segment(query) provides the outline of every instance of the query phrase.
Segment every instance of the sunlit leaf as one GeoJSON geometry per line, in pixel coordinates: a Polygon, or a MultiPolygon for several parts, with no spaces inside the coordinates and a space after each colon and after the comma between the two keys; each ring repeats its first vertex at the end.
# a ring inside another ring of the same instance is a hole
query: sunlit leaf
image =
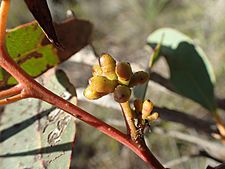
{"type": "MultiPolygon", "coordinates": [[[[27,168],[38,169],[42,168],[55,169],[68,169],[70,164],[71,156],[76,129],[74,118],[65,112],[61,112],[53,117],[54,112],[58,111],[57,109],[46,103],[36,99],[30,99],[17,102],[6,106],[0,120],[1,125],[0,126],[0,166],[5,169],[20,168],[27,168]],[[49,141],[52,132],[54,132],[54,137],[49,141]],[[62,131],[60,127],[64,127],[62,131]],[[65,127],[65,122],[67,123],[65,127]]],[[[39,81],[42,84],[59,95],[62,95],[69,92],[59,81],[58,79],[65,84],[68,83],[62,79],[69,79],[66,77],[56,77],[52,71],[44,75],[39,81]]],[[[70,98],[74,99],[76,97],[71,95],[70,98]]]]}
{"type": "Polygon", "coordinates": [[[210,111],[214,113],[216,108],[214,92],[214,88],[213,84],[215,80],[212,68],[205,54],[201,48],[197,45],[187,36],[173,29],[169,28],[162,28],[152,33],[148,38],[148,43],[151,47],[155,47],[160,41],[163,35],[163,40],[161,44],[161,49],[160,54],[165,57],[170,69],[170,79],[176,90],[180,94],[193,100],[197,102],[210,111]]]}
{"type": "MultiPolygon", "coordinates": [[[[28,24],[20,26],[16,28],[11,30],[7,33],[6,40],[6,46],[9,54],[31,77],[36,77],[48,70],[50,68],[59,64],[64,61],[77,52],[89,43],[90,36],[92,28],[92,25],[87,21],[75,19],[70,19],[60,24],[56,24],[56,30],[59,36],[58,36],[63,45],[65,49],[64,50],[54,47],[45,36],[43,32],[36,22],[32,22],[28,24]]],[[[0,70],[0,88],[7,87],[16,84],[15,79],[11,77],[8,73],[1,69],[0,70]]]]}

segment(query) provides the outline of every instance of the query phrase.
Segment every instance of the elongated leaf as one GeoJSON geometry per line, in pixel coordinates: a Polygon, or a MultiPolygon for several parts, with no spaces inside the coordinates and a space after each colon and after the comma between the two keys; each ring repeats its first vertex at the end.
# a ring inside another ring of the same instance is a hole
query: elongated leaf
{"type": "Polygon", "coordinates": [[[54,28],[50,11],[48,7],[47,1],[45,0],[24,0],[27,5],[27,6],[32,14],[44,31],[51,42],[53,42],[56,46],[60,47],[60,42],[59,42],[54,28]]]}
{"type": "MultiPolygon", "coordinates": [[[[55,48],[49,41],[45,36],[43,32],[36,22],[32,22],[28,24],[18,27],[8,32],[6,38],[6,46],[10,56],[32,77],[36,77],[40,75],[46,71],[50,68],[59,64],[64,61],[77,52],[89,43],[90,36],[92,28],[92,25],[87,21],[75,19],[70,19],[60,24],[56,24],[56,31],[58,32],[59,38],[63,45],[65,49],[64,50],[55,48]]],[[[8,87],[12,85],[16,84],[15,79],[11,77],[8,73],[1,69],[0,70],[0,88],[8,87]]]]}
{"type": "MultiPolygon", "coordinates": [[[[151,69],[152,67],[159,57],[160,50],[161,46],[161,44],[162,38],[159,44],[157,44],[157,45],[153,51],[150,57],[148,65],[146,65],[145,71],[149,73],[149,74],[151,73],[151,69]]],[[[139,98],[143,100],[145,99],[146,91],[147,93],[148,84],[149,80],[142,85],[135,86],[133,90],[134,96],[137,98],[139,98]]]]}
{"type": "MultiPolygon", "coordinates": [[[[0,168],[8,169],[17,168],[27,168],[38,169],[42,168],[55,169],[68,169],[70,164],[72,150],[76,129],[74,118],[68,114],[57,109],[46,103],[36,99],[27,99],[6,106],[3,113],[1,115],[0,124],[0,168]]],[[[65,94],[69,91],[60,83],[58,79],[65,84],[69,81],[62,81],[69,78],[65,77],[57,77],[49,71],[39,82],[59,95],[65,94]]]]}
{"type": "Polygon", "coordinates": [[[170,69],[170,79],[176,90],[180,94],[193,100],[197,102],[210,111],[214,113],[216,108],[214,92],[214,88],[213,84],[215,80],[212,68],[204,52],[199,46],[194,44],[192,40],[187,36],[173,29],[169,28],[162,28],[152,33],[148,38],[148,44],[153,47],[160,42],[162,36],[164,36],[161,45],[161,49],[160,54],[165,57],[170,69]]]}

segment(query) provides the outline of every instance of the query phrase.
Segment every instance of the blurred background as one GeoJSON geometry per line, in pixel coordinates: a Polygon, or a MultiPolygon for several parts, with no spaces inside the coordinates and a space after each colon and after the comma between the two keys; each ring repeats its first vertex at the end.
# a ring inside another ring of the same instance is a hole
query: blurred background
{"type": "MultiPolygon", "coordinates": [[[[63,0],[49,0],[48,2],[55,22],[59,22],[67,17],[67,10],[73,10],[77,18],[88,20],[93,23],[94,27],[92,38],[92,42],[97,53],[107,52],[120,61],[126,60],[130,62],[140,69],[144,69],[150,54],[146,47],[146,40],[149,34],[155,30],[162,27],[172,27],[188,35],[198,44],[202,47],[213,67],[216,78],[215,90],[217,98],[225,98],[225,50],[224,46],[225,36],[225,19],[224,14],[225,4],[225,0],[122,0],[63,0]]],[[[217,160],[208,157],[204,157],[198,152],[206,151],[213,156],[216,154],[204,146],[205,142],[215,144],[218,142],[209,140],[212,139],[206,134],[180,124],[164,120],[160,120],[153,124],[151,129],[146,134],[146,141],[156,156],[168,167],[175,169],[205,169],[207,165],[214,165],[218,163],[218,159],[224,161],[225,157],[224,154],[216,156],[217,160]]],[[[147,168],[141,160],[132,152],[115,141],[83,123],[78,121],[77,124],[76,143],[72,168],[87,169],[111,169],[115,168],[120,169],[142,169],[147,168]]],[[[69,75],[73,84],[77,87],[79,103],[81,107],[118,128],[124,131],[124,125],[118,105],[110,104],[109,98],[102,98],[101,105],[97,102],[91,103],[84,99],[81,94],[79,95],[87,83],[87,79],[91,76],[91,69],[90,64],[95,58],[91,47],[87,47],[62,65],[61,66],[69,75]]],[[[150,81],[146,97],[151,99],[158,106],[178,110],[205,120],[211,120],[210,114],[203,108],[190,100],[180,96],[155,83],[150,81]]],[[[12,0],[12,4],[9,19],[8,27],[12,28],[26,22],[33,20],[23,1],[12,0]]],[[[165,77],[169,77],[168,67],[162,57],[153,70],[165,77]]],[[[220,110],[220,113],[224,116],[224,111],[220,110]]]]}

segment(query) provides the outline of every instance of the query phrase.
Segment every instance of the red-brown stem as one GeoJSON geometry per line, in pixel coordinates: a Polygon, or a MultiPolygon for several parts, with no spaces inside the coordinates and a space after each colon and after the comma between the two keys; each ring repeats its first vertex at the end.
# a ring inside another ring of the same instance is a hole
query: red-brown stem
{"type": "Polygon", "coordinates": [[[17,85],[11,88],[6,90],[0,91],[0,99],[11,96],[18,94],[22,91],[23,86],[20,84],[17,85]]]}
{"type": "Polygon", "coordinates": [[[4,44],[5,34],[6,28],[6,24],[8,15],[8,11],[10,6],[10,0],[2,0],[0,8],[0,26],[1,24],[0,29],[0,45],[4,44]]]}
{"type": "Polygon", "coordinates": [[[34,98],[38,98],[49,103],[54,105],[87,123],[102,132],[118,141],[126,146],[132,150],[150,166],[155,169],[164,169],[164,168],[161,163],[157,160],[151,152],[145,145],[140,147],[139,149],[140,144],[137,144],[130,139],[129,139],[127,135],[117,130],[111,126],[107,124],[93,116],[76,106],[56,95],[50,91],[46,89],[34,80],[27,75],[22,69],[18,67],[12,59],[8,57],[2,48],[0,48],[0,61],[1,59],[0,65],[11,74],[19,81],[21,85],[25,87],[22,92],[22,98],[32,97],[34,98]]]}
{"type": "Polygon", "coordinates": [[[6,51],[4,46],[5,28],[6,20],[9,7],[10,0],[3,0],[1,5],[0,14],[0,66],[10,73],[19,83],[24,88],[19,95],[20,99],[26,98],[28,97],[37,98],[52,104],[78,118],[99,130],[100,131],[113,138],[126,146],[132,150],[141,158],[146,162],[148,166],[152,167],[154,169],[164,169],[161,163],[160,163],[146,146],[145,144],[133,142],[127,135],[123,133],[88,113],[76,106],[56,95],[42,86],[34,80],[17,65],[8,55],[6,51]]]}
{"type": "Polygon", "coordinates": [[[23,96],[22,94],[17,94],[19,95],[13,95],[15,96],[4,98],[6,99],[1,99],[0,102],[0,106],[11,103],[18,101],[25,98],[23,96]]]}
{"type": "Polygon", "coordinates": [[[150,166],[153,168],[158,169],[162,169],[164,168],[151,152],[145,145],[140,145],[140,143],[136,143],[131,140],[127,135],[100,120],[88,113],[76,106],[56,95],[55,94],[36,83],[36,85],[33,84],[36,95],[35,97],[45,101],[51,104],[56,106],[61,109],[67,112],[85,122],[94,127],[103,133],[113,138],[126,146],[132,150],[150,166]]]}
{"type": "MultiPolygon", "coordinates": [[[[145,145],[138,143],[133,142],[127,135],[123,133],[95,117],[76,106],[56,95],[42,86],[34,80],[27,75],[28,76],[23,76],[24,72],[18,66],[14,67],[15,63],[9,57],[3,56],[5,57],[0,57],[1,58],[7,58],[4,63],[5,64],[1,65],[1,61],[0,65],[3,66],[5,70],[9,71],[13,76],[18,73],[18,72],[22,74],[19,75],[22,76],[23,78],[22,82],[21,79],[17,78],[21,85],[24,86],[21,99],[24,98],[31,97],[40,99],[49,103],[67,112],[83,121],[99,130],[100,131],[113,138],[119,142],[123,144],[132,150],[150,166],[155,169],[165,169],[162,165],[145,145]],[[11,70],[16,70],[17,73],[13,72],[15,71],[10,72],[10,69],[11,70]]],[[[2,56],[2,53],[0,53],[0,56],[2,56]]]]}

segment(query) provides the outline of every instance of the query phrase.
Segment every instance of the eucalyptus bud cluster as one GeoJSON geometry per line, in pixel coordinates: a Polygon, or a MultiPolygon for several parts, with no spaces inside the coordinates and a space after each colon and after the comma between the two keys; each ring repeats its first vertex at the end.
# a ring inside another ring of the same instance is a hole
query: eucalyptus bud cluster
{"type": "Polygon", "coordinates": [[[102,54],[99,60],[98,64],[94,65],[92,68],[92,73],[93,77],[90,78],[88,87],[84,90],[84,96],[91,100],[97,99],[102,97],[110,93],[114,93],[114,100],[119,103],[123,103],[129,100],[131,95],[131,90],[130,88],[135,86],[141,84],[145,83],[148,80],[149,76],[147,72],[141,71],[134,73],[132,71],[131,65],[127,62],[116,62],[113,57],[108,54],[102,54]]]}
{"type": "Polygon", "coordinates": [[[148,122],[156,120],[159,116],[157,112],[152,112],[153,108],[153,103],[149,100],[142,100],[138,99],[134,101],[134,111],[130,106],[130,102],[129,102],[131,94],[131,88],[137,85],[143,84],[148,81],[149,77],[148,73],[144,72],[145,71],[140,71],[133,73],[131,66],[128,62],[116,62],[113,57],[108,54],[102,54],[98,61],[98,63],[92,67],[92,76],[89,80],[89,84],[84,91],[84,96],[89,99],[92,100],[98,99],[108,94],[113,93],[114,100],[120,104],[123,114],[127,124],[129,133],[132,139],[135,140],[139,137],[143,137],[145,127],[149,124],[148,122]],[[135,119],[137,119],[137,123],[135,123],[135,119]]]}

